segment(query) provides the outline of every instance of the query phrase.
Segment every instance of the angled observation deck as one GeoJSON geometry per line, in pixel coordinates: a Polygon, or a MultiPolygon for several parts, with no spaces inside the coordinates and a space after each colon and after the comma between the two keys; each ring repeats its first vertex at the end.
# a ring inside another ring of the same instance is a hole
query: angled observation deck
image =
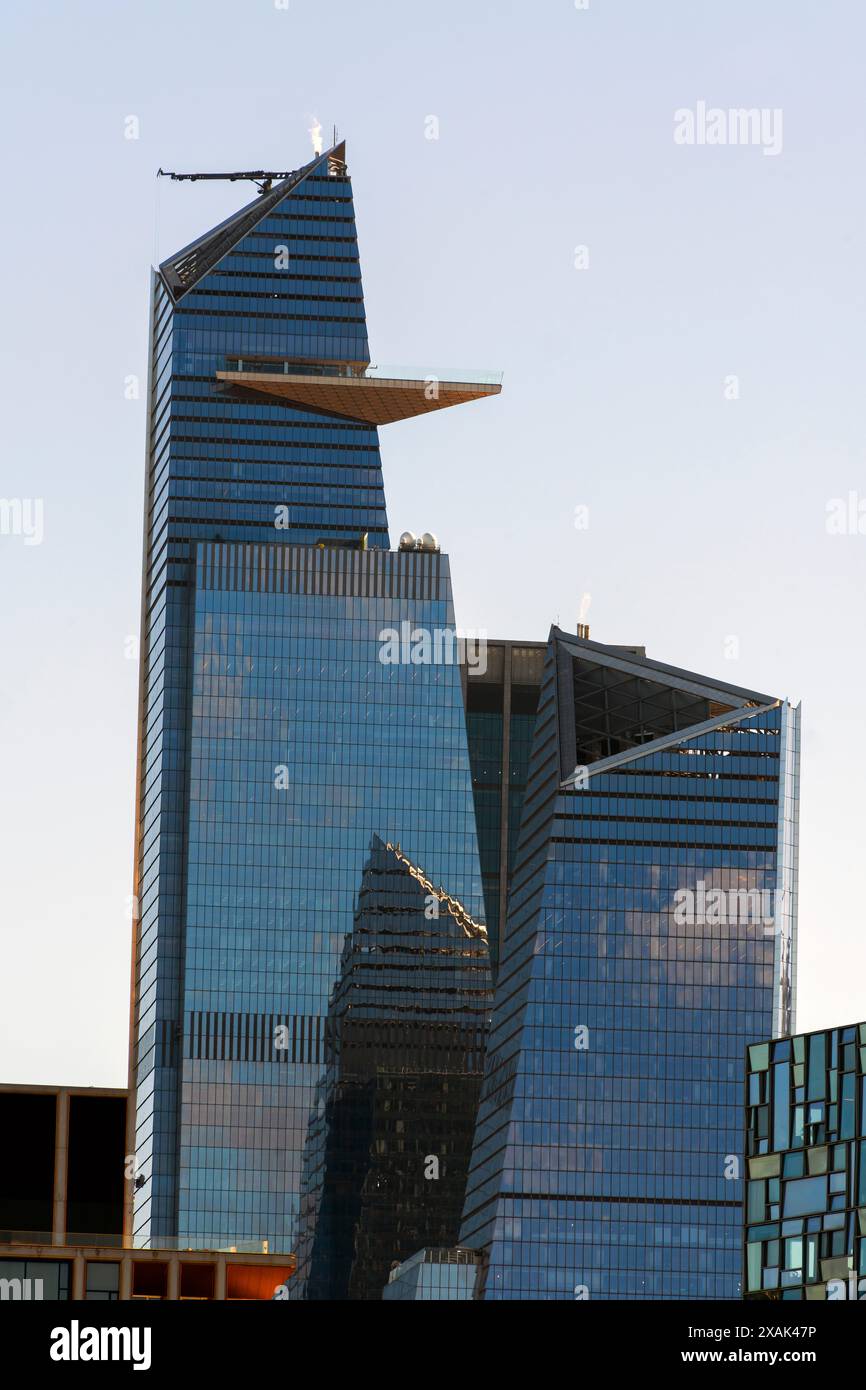
{"type": "Polygon", "coordinates": [[[351,363],[306,363],[239,359],[215,376],[232,393],[239,390],[291,407],[378,426],[500,394],[502,387],[502,374],[380,366],[351,363]]]}

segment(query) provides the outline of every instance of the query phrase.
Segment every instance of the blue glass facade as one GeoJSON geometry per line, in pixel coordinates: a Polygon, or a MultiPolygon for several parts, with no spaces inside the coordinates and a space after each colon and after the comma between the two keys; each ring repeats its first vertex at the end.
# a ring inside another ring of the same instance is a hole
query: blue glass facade
{"type": "Polygon", "coordinates": [[[351,187],[341,148],[308,166],[160,267],[154,278],[147,484],[136,869],[137,922],[131,1062],[136,1108],[135,1240],[295,1249],[301,1161],[311,1103],[324,1061],[324,1024],[372,835],[399,843],[484,919],[459,669],[448,661],[383,663],[381,633],[401,626],[452,632],[454,619],[447,559],[437,553],[390,553],[376,427],[296,408],[225,383],[218,373],[279,359],[307,372],[354,369],[369,362],[351,187]]]}
{"type": "Polygon", "coordinates": [[[447,560],[439,555],[212,544],[198,547],[193,619],[189,794],[181,1001],[182,1035],[179,1181],[176,1192],[178,1231],[196,1245],[267,1239],[270,1249],[295,1249],[302,1156],[317,1081],[325,1064],[325,1020],[372,833],[403,846],[436,880],[450,884],[476,918],[484,915],[458,666],[382,664],[382,633],[407,621],[415,628],[454,628],[447,560]]]}
{"type": "Polygon", "coordinates": [[[796,906],[798,712],[782,702],[648,661],[641,651],[576,640],[553,629],[533,745],[460,1243],[485,1252],[485,1299],[632,1299],[735,1298],[739,1293],[743,1154],[741,1104],[746,1043],[790,1029],[796,906]]]}

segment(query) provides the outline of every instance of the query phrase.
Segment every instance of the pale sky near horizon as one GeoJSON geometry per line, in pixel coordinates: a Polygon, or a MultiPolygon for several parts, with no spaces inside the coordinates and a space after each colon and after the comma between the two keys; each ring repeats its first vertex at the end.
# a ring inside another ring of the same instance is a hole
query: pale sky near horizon
{"type": "Polygon", "coordinates": [[[840,0],[814,5],[781,0],[588,0],[438,0],[288,0],[68,0],[63,6],[6,8],[2,23],[4,167],[1,497],[42,500],[43,543],[0,533],[0,1082],[125,1085],[126,1073],[137,663],[125,654],[139,622],[149,268],[248,200],[247,186],[156,183],[156,169],[294,168],[309,159],[312,118],[347,137],[374,361],[504,370],[502,397],[381,431],[391,532],[434,530],[451,556],[459,623],[492,636],[544,640],[552,621],[573,630],[584,594],[595,639],[644,645],[656,659],[803,702],[799,1010],[802,1030],[866,1019],[866,953],[858,876],[866,845],[866,753],[858,713],[866,675],[863,605],[866,553],[863,362],[866,99],[861,74],[866,12],[840,0]],[[677,114],[700,106],[777,113],[772,154],[759,144],[677,144],[677,114]],[[827,531],[833,499],[844,500],[847,534],[827,531]],[[129,376],[141,378],[141,399],[125,399],[129,376]]]}

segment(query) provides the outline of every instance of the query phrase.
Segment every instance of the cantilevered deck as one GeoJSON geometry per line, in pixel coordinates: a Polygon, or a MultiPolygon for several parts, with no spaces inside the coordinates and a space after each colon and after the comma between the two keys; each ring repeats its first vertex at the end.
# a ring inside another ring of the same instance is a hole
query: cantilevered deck
{"type": "Polygon", "coordinates": [[[366,366],[355,364],[301,364],[286,362],[257,362],[237,361],[231,370],[218,371],[215,376],[229,390],[242,390],[289,406],[378,426],[500,394],[502,387],[501,375],[473,372],[438,371],[395,367],[366,366]]]}

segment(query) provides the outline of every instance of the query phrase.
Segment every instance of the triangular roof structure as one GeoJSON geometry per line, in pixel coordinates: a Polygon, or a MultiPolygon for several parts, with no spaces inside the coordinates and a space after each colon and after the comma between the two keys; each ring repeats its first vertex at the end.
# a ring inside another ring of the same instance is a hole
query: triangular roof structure
{"type": "Polygon", "coordinates": [[[563,775],[566,783],[577,766],[590,768],[593,774],[624,761],[644,756],[653,749],[675,743],[729,721],[736,722],[773,707],[778,701],[772,696],[651,660],[642,650],[608,646],[553,628],[550,633],[556,680],[556,696],[563,775]]]}
{"type": "Polygon", "coordinates": [[[265,217],[307,177],[323,164],[327,166],[333,162],[345,166],[345,141],[342,141],[281,181],[267,193],[260,193],[257,198],[159,265],[159,270],[175,303],[187,293],[265,217]]]}

